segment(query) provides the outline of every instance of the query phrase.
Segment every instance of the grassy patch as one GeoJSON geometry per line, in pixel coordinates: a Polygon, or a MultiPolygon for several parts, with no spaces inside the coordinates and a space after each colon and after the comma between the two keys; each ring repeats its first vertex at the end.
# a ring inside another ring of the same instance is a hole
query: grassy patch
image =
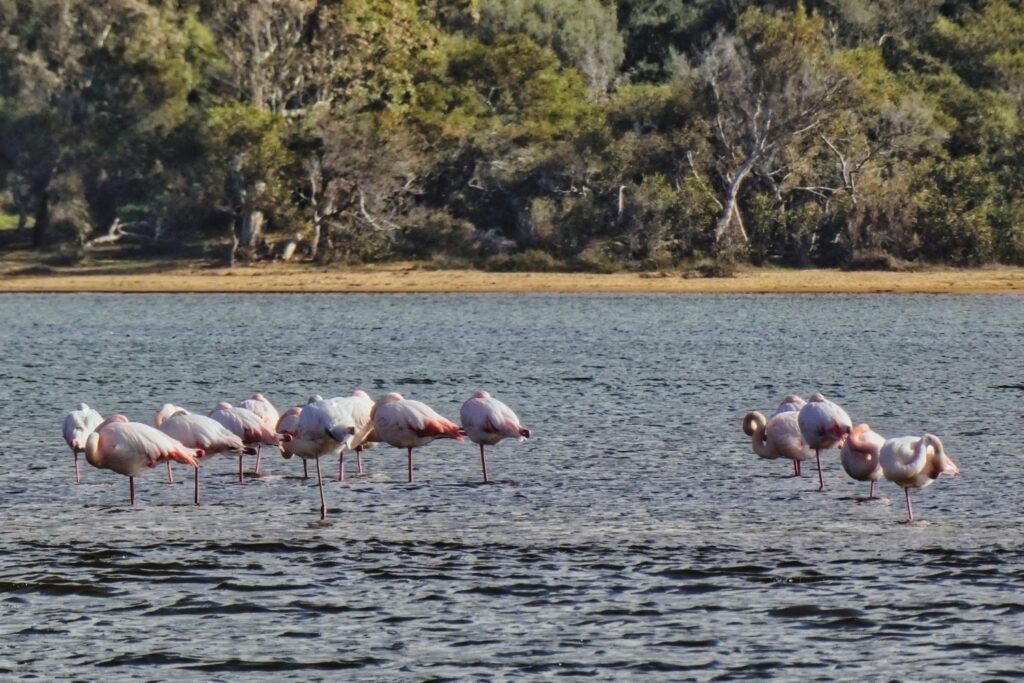
{"type": "Polygon", "coordinates": [[[18,215],[16,214],[0,211],[0,231],[16,229],[18,224],[18,215]]]}

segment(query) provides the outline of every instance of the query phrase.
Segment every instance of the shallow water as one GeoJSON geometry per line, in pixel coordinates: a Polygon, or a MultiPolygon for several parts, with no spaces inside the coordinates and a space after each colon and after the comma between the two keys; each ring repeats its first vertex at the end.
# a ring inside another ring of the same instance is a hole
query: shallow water
{"type": "Polygon", "coordinates": [[[455,295],[80,295],[0,295],[0,678],[7,680],[541,680],[573,676],[610,680],[847,679],[855,676],[907,680],[1022,678],[1024,589],[1018,424],[1024,415],[1024,298],[991,296],[455,295]],[[301,464],[267,452],[261,476],[237,483],[237,460],[220,456],[204,463],[203,505],[191,506],[191,475],[179,465],[172,485],[160,467],[137,482],[139,505],[129,508],[126,478],[83,464],[83,484],[74,484],[72,458],[59,433],[63,415],[78,402],[145,421],[166,400],[200,411],[262,391],[282,410],[314,394],[345,395],[358,386],[378,396],[392,390],[426,402],[451,419],[474,389],[485,388],[514,408],[535,436],[525,443],[503,443],[488,453],[492,484],[483,485],[474,445],[438,441],[416,451],[416,483],[407,484],[404,452],[386,446],[367,453],[368,475],[337,482],[337,459],[323,460],[329,519],[320,524],[315,478],[303,480],[301,464]],[[914,494],[917,522],[906,524],[902,491],[883,481],[878,500],[866,500],[867,485],[845,479],[834,450],[825,457],[826,490],[819,493],[810,466],[795,480],[785,462],[758,460],[739,426],[747,409],[771,410],[784,394],[822,392],[886,436],[935,432],[964,472],[914,494]]]}

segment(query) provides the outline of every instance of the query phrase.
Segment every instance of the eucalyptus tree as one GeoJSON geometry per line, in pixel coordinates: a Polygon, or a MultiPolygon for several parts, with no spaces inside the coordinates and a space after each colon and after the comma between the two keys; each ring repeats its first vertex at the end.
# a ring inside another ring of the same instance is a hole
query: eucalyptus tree
{"type": "Polygon", "coordinates": [[[809,16],[799,6],[797,12],[770,14],[752,8],[742,15],[735,34],[721,34],[707,51],[696,70],[683,66],[679,78],[693,78],[706,92],[705,116],[709,122],[714,149],[714,165],[719,177],[719,195],[722,208],[714,228],[714,243],[720,247],[727,236],[747,243],[749,239],[742,217],[739,200],[743,185],[757,165],[778,148],[813,133],[841,107],[848,80],[835,67],[820,17],[809,16]]]}
{"type": "MultiPolygon", "coordinates": [[[[282,136],[295,155],[273,155],[261,158],[271,166],[251,166],[246,148],[236,147],[214,152],[214,156],[237,155],[228,168],[249,169],[247,173],[229,173],[223,185],[224,205],[235,207],[231,222],[233,239],[250,250],[262,237],[250,228],[267,212],[273,221],[280,205],[278,194],[265,192],[279,178],[288,177],[299,200],[298,209],[307,216],[312,227],[309,252],[315,257],[327,236],[325,231],[356,216],[372,216],[370,207],[377,201],[362,175],[349,173],[355,166],[335,163],[339,143],[364,152],[369,160],[380,155],[373,149],[332,138],[344,130],[355,130],[357,117],[397,117],[416,100],[412,74],[435,40],[433,27],[423,19],[415,2],[392,2],[388,0],[260,0],[254,1],[226,0],[213,4],[202,18],[220,38],[220,66],[213,74],[217,97],[252,110],[252,116],[233,119],[241,126],[254,117],[275,124],[264,131],[282,136]],[[335,188],[362,182],[363,211],[353,214],[339,210],[335,188]],[[256,203],[239,202],[239,196],[259,198],[256,203]]],[[[381,220],[361,221],[362,229],[380,233],[381,220]]],[[[230,135],[212,139],[230,142],[230,135]]]]}

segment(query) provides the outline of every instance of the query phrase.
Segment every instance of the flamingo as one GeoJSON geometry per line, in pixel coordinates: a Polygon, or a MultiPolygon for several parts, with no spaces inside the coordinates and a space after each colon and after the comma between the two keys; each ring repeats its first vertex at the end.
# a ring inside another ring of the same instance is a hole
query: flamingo
{"type": "Polygon", "coordinates": [[[480,454],[484,483],[489,482],[488,472],[484,449],[485,444],[493,446],[506,438],[514,438],[521,441],[531,436],[531,430],[522,427],[516,414],[504,403],[494,398],[486,391],[481,390],[474,393],[472,397],[463,404],[460,410],[460,421],[467,436],[480,446],[480,454]]]}
{"type": "Polygon", "coordinates": [[[321,504],[320,514],[321,520],[326,518],[326,507],[320,463],[321,456],[339,453],[345,448],[353,448],[356,428],[353,418],[344,405],[333,399],[324,400],[315,396],[298,414],[298,422],[295,436],[288,443],[287,448],[288,452],[305,460],[315,459],[321,504]]]}
{"type": "Polygon", "coordinates": [[[841,448],[840,453],[841,464],[849,476],[858,481],[870,481],[869,498],[875,498],[876,482],[881,478],[883,473],[879,460],[879,453],[885,442],[885,438],[873,430],[866,424],[859,424],[852,429],[846,442],[841,448]]]}
{"type": "Polygon", "coordinates": [[[427,444],[437,438],[451,438],[461,442],[465,433],[459,426],[443,417],[424,403],[414,400],[408,400],[398,393],[391,393],[376,402],[371,413],[371,419],[356,436],[353,440],[353,445],[361,445],[373,433],[378,440],[399,448],[406,448],[408,452],[408,482],[413,482],[413,449],[427,444]]]}
{"type": "Polygon", "coordinates": [[[198,468],[203,451],[186,447],[175,439],[153,427],[141,423],[131,422],[123,415],[115,415],[97,427],[86,441],[85,452],[86,460],[95,467],[108,469],[129,477],[130,503],[135,505],[134,477],[139,476],[161,462],[173,460],[198,468]]]}
{"type": "Polygon", "coordinates": [[[807,402],[801,397],[793,394],[785,396],[772,415],[775,416],[785,412],[798,412],[807,402]]]}
{"type": "MultiPolygon", "coordinates": [[[[194,448],[204,454],[197,459],[202,460],[217,453],[229,455],[255,454],[255,448],[245,446],[242,439],[215,420],[209,417],[195,414],[172,404],[164,404],[153,418],[153,426],[190,448],[194,448]]],[[[199,505],[199,468],[195,469],[195,491],[194,498],[195,504],[199,505]]]]}
{"type": "Polygon", "coordinates": [[[801,433],[807,445],[815,450],[819,480],[819,490],[823,490],[824,486],[820,457],[820,450],[843,444],[852,427],[851,420],[846,412],[836,404],[824,398],[822,394],[816,392],[798,412],[798,421],[801,433]]]}
{"type": "MultiPolygon", "coordinates": [[[[272,403],[268,400],[260,393],[256,393],[250,398],[237,403],[236,407],[249,410],[259,416],[270,430],[275,430],[280,417],[279,413],[272,403]]],[[[257,460],[255,468],[256,474],[260,474],[261,462],[261,444],[257,444],[256,449],[257,460]]]]}
{"type": "MultiPolygon", "coordinates": [[[[245,445],[250,446],[262,444],[279,446],[281,442],[288,439],[274,432],[261,418],[251,411],[243,408],[234,407],[229,403],[223,402],[218,404],[208,416],[216,421],[241,438],[245,445]]],[[[239,454],[239,481],[244,482],[242,468],[242,456],[239,454]]]]}
{"type": "Polygon", "coordinates": [[[104,420],[100,413],[91,408],[86,403],[80,403],[76,409],[69,412],[65,417],[63,423],[63,438],[72,450],[74,458],[76,484],[81,482],[78,454],[84,451],[87,438],[104,420]]]}
{"type": "Polygon", "coordinates": [[[762,458],[771,459],[783,457],[793,461],[794,477],[801,476],[801,462],[814,457],[816,453],[807,444],[801,433],[798,422],[798,412],[791,410],[778,412],[769,419],[758,411],[747,412],[743,421],[743,431],[752,438],[751,446],[754,452],[762,458]]]}
{"type": "MultiPolygon", "coordinates": [[[[281,414],[274,431],[280,434],[294,438],[297,434],[299,419],[302,409],[301,405],[289,409],[281,414]]],[[[294,456],[289,450],[284,442],[279,448],[284,459],[289,459],[294,456]]],[[[304,478],[308,478],[308,472],[306,468],[306,460],[302,459],[304,470],[304,478]]]]}
{"type": "Polygon", "coordinates": [[[960,475],[959,467],[947,456],[939,437],[926,433],[922,437],[910,436],[899,437],[886,440],[880,451],[879,457],[884,477],[904,489],[908,515],[908,522],[912,522],[914,518],[910,494],[910,488],[922,488],[929,485],[942,474],[960,475]]]}
{"type": "MultiPolygon", "coordinates": [[[[333,407],[333,410],[338,412],[338,418],[347,428],[351,428],[350,437],[360,432],[369,421],[374,401],[365,391],[355,390],[351,396],[329,399],[333,407]]],[[[346,449],[355,450],[358,461],[358,473],[363,474],[362,451],[375,445],[369,438],[360,444],[352,444],[352,438],[346,438],[343,446],[339,452],[339,481],[345,481],[344,453],[346,449]]]]}

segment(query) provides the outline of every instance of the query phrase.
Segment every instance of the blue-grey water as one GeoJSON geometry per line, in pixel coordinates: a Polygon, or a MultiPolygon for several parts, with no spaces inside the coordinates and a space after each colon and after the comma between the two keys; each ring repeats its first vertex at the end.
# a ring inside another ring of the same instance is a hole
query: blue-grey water
{"type": "Polygon", "coordinates": [[[4,680],[369,680],[721,680],[754,679],[982,680],[1024,677],[1024,557],[1021,426],[1024,415],[1024,298],[995,296],[453,295],[77,295],[0,295],[0,677],[4,680]],[[302,479],[302,465],[269,449],[261,476],[237,482],[237,461],[219,456],[204,463],[203,505],[191,505],[191,475],[179,464],[173,485],[160,467],[137,481],[138,505],[129,507],[127,479],[84,463],[80,486],[59,425],[79,401],[144,422],[168,400],[200,413],[261,391],[282,410],[315,394],[344,396],[357,387],[377,396],[397,390],[456,420],[461,402],[482,387],[514,408],[535,436],[495,447],[488,456],[492,483],[484,485],[476,446],[441,440],[416,451],[416,483],[407,484],[404,452],[387,446],[367,453],[367,475],[337,482],[337,459],[323,461],[329,517],[321,524],[315,479],[302,479]],[[916,521],[907,525],[902,490],[882,481],[878,500],[866,500],[867,485],[846,479],[834,450],[825,455],[826,491],[818,492],[812,466],[794,480],[788,462],[758,460],[739,426],[747,409],[770,411],[784,394],[822,392],[886,436],[937,433],[964,474],[914,493],[916,521]]]}

